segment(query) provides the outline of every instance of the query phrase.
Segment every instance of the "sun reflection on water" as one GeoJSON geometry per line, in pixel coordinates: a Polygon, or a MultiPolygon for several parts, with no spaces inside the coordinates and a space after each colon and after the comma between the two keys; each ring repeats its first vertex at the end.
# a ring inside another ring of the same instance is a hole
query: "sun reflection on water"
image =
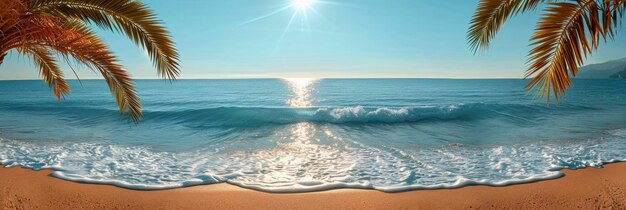
{"type": "Polygon", "coordinates": [[[266,189],[286,191],[290,189],[310,190],[345,182],[347,178],[351,177],[350,172],[356,163],[353,153],[346,153],[342,146],[342,141],[336,137],[328,127],[306,122],[299,122],[279,130],[270,137],[274,139],[277,146],[248,152],[241,151],[234,153],[231,161],[241,163],[253,160],[254,164],[246,164],[235,173],[242,174],[230,182],[253,189],[266,189]]]}
{"type": "Polygon", "coordinates": [[[313,101],[312,99],[313,85],[320,79],[314,78],[286,78],[282,79],[288,84],[289,88],[293,95],[292,98],[287,101],[287,104],[293,107],[302,108],[310,107],[313,101]]]}
{"type": "MultiPolygon", "coordinates": [[[[247,165],[247,169],[241,172],[247,174],[236,178],[231,182],[254,189],[313,189],[331,184],[344,182],[355,163],[355,159],[351,156],[343,153],[341,140],[337,138],[331,129],[326,126],[308,122],[297,122],[275,131],[268,140],[275,143],[275,146],[250,152],[236,153],[234,158],[238,160],[254,160],[255,164],[247,165]]],[[[310,78],[291,78],[283,80],[291,92],[291,98],[285,102],[288,106],[296,108],[304,108],[313,106],[313,93],[315,84],[320,79],[310,78]]]]}
{"type": "MultiPolygon", "coordinates": [[[[267,140],[276,144],[272,147],[246,152],[241,151],[233,154],[233,162],[254,160],[254,164],[246,165],[246,169],[238,172],[246,176],[240,176],[230,181],[242,186],[255,189],[277,189],[289,191],[289,189],[314,189],[344,182],[350,177],[350,172],[355,164],[354,154],[345,154],[342,141],[328,126],[308,122],[298,122],[277,130],[267,140]]],[[[312,107],[314,85],[320,79],[310,78],[290,78],[283,80],[291,92],[292,96],[286,103],[291,107],[298,108],[312,107]]]]}

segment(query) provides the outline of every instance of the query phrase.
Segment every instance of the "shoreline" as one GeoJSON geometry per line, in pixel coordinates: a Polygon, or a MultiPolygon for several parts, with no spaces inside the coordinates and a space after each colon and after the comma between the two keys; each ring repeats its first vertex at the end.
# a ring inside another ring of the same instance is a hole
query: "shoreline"
{"type": "Polygon", "coordinates": [[[36,171],[20,167],[6,168],[0,164],[0,209],[23,209],[46,208],[71,209],[163,209],[324,209],[419,209],[462,208],[499,209],[503,208],[526,209],[532,208],[555,209],[589,208],[594,209],[605,208],[622,209],[626,208],[626,171],[626,162],[604,164],[604,168],[586,168],[574,170],[565,169],[560,171],[565,174],[559,178],[504,186],[495,186],[473,185],[451,189],[414,190],[401,192],[388,193],[376,190],[358,189],[340,189],[301,193],[271,193],[253,190],[225,183],[194,186],[164,190],[135,190],[117,187],[112,185],[73,182],[50,176],[53,170],[48,169],[36,171]]]}

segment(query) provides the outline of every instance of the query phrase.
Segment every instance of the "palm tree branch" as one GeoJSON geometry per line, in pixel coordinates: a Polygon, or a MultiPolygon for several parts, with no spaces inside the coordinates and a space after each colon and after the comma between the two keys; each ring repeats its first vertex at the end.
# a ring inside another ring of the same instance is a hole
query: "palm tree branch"
{"type": "Polygon", "coordinates": [[[626,11],[626,0],[604,0],[601,9],[603,11],[602,24],[604,36],[609,38],[614,39],[615,31],[612,29],[620,26],[622,22],[621,22],[623,15],[625,9],[626,11]]]}
{"type": "Polygon", "coordinates": [[[126,0],[34,0],[32,6],[31,10],[36,13],[40,13],[78,19],[87,22],[92,22],[103,28],[124,33],[128,37],[147,51],[155,65],[159,74],[164,78],[175,79],[179,74],[179,60],[178,53],[175,48],[168,31],[162,26],[162,22],[157,19],[155,14],[144,4],[138,1],[126,0]]]}
{"type": "Polygon", "coordinates": [[[61,96],[68,95],[70,91],[69,86],[65,80],[62,72],[56,63],[56,61],[52,53],[46,49],[42,47],[36,46],[26,46],[17,48],[17,51],[23,54],[30,56],[34,61],[36,66],[40,69],[40,73],[43,80],[47,83],[49,87],[53,89],[55,97],[59,100],[61,96]]]}
{"type": "Polygon", "coordinates": [[[526,73],[526,77],[533,77],[527,85],[527,90],[536,89],[542,97],[549,101],[552,94],[557,102],[560,95],[564,94],[565,90],[571,86],[571,77],[575,77],[578,72],[578,66],[582,64],[586,56],[592,53],[592,50],[597,48],[597,40],[601,35],[601,28],[593,25],[598,23],[598,8],[596,2],[592,0],[586,0],[578,3],[579,4],[562,2],[550,4],[538,25],[535,33],[532,38],[534,48],[529,52],[529,67],[526,73]],[[590,43],[585,30],[590,30],[589,35],[592,40],[590,43]]]}
{"type": "Polygon", "coordinates": [[[533,10],[544,0],[480,0],[477,8],[470,22],[470,26],[467,35],[468,41],[473,52],[477,53],[479,49],[484,49],[488,48],[489,44],[501,27],[510,17],[522,12],[533,10]]]}
{"type": "Polygon", "coordinates": [[[70,57],[92,69],[99,72],[103,76],[116,100],[121,113],[128,112],[132,120],[138,122],[141,117],[141,105],[133,84],[129,74],[117,63],[117,59],[100,38],[95,35],[92,31],[81,22],[66,21],[53,24],[46,24],[45,18],[38,22],[38,24],[42,24],[39,28],[43,35],[35,33],[28,39],[24,39],[16,46],[36,46],[53,50],[63,56],[66,60],[70,57]]]}
{"type": "MultiPolygon", "coordinates": [[[[130,76],[122,66],[117,64],[117,60],[107,48],[103,48],[105,45],[89,42],[96,42],[98,41],[91,40],[88,42],[69,42],[62,44],[49,45],[49,46],[65,56],[70,56],[89,67],[98,71],[99,71],[104,78],[116,100],[121,113],[128,112],[131,119],[137,122],[141,119],[141,105],[137,94],[130,76]]],[[[93,38],[84,38],[88,40],[93,38]]]]}
{"type": "Polygon", "coordinates": [[[49,46],[65,56],[70,56],[89,67],[100,72],[108,85],[116,100],[121,113],[128,112],[130,117],[136,122],[140,120],[142,115],[140,101],[133,84],[132,80],[127,72],[121,65],[117,64],[117,59],[101,40],[94,36],[86,36],[77,41],[68,41],[49,46]]]}

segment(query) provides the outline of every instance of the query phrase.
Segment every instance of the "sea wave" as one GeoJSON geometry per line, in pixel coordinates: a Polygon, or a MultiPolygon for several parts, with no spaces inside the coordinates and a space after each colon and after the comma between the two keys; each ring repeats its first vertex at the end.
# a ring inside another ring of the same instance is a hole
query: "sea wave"
{"type": "MultiPolygon", "coordinates": [[[[298,108],[286,107],[221,107],[194,109],[158,111],[145,108],[143,123],[160,122],[183,124],[194,127],[251,127],[264,126],[270,124],[289,124],[303,122],[341,124],[392,123],[412,123],[436,121],[468,121],[494,117],[502,117],[526,120],[553,112],[561,112],[591,110],[598,108],[578,105],[562,105],[556,108],[538,104],[503,104],[471,103],[469,104],[460,104],[429,106],[399,107],[373,107],[363,106],[298,108]]],[[[72,118],[72,123],[81,124],[92,124],[99,123],[99,120],[109,120],[117,116],[111,113],[115,110],[92,107],[65,107],[61,109],[57,109],[55,113],[64,117],[72,118]]],[[[17,108],[8,108],[16,111],[37,112],[42,112],[40,107],[21,106],[17,108]]],[[[49,115],[51,110],[46,110],[49,115]]]]}
{"type": "Polygon", "coordinates": [[[503,117],[527,120],[550,111],[572,111],[589,110],[595,108],[582,106],[562,106],[557,109],[551,109],[541,105],[503,104],[492,104],[476,103],[474,104],[459,104],[435,106],[395,107],[368,107],[364,106],[332,107],[290,108],[276,107],[272,108],[262,107],[222,107],[191,110],[169,111],[146,111],[144,115],[147,122],[152,121],[175,122],[194,127],[255,127],[276,124],[282,125],[303,122],[341,124],[385,124],[408,123],[424,123],[438,121],[469,121],[483,119],[491,117],[503,117]]]}

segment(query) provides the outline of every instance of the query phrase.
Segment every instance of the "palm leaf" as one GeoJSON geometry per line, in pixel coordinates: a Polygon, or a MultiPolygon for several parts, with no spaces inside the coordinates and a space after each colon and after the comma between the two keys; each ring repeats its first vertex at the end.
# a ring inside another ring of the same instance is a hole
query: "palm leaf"
{"type": "Polygon", "coordinates": [[[137,122],[141,119],[142,114],[140,101],[131,78],[125,69],[117,63],[117,59],[100,38],[93,33],[89,28],[82,24],[74,22],[69,22],[64,25],[64,28],[71,28],[63,38],[53,43],[46,43],[47,47],[53,49],[65,57],[71,57],[91,68],[99,72],[104,78],[116,100],[121,113],[128,112],[131,119],[137,122]]]}
{"type": "Polygon", "coordinates": [[[62,72],[56,63],[54,56],[51,52],[44,48],[36,46],[31,46],[29,47],[23,47],[17,48],[18,52],[28,55],[34,60],[35,64],[40,70],[41,75],[43,80],[47,83],[49,87],[53,89],[54,94],[58,101],[60,97],[69,94],[70,90],[69,86],[65,80],[62,72]]]}
{"type": "Polygon", "coordinates": [[[121,114],[128,112],[129,116],[136,122],[141,119],[142,114],[140,101],[129,74],[121,65],[117,64],[117,59],[99,39],[92,37],[84,37],[80,40],[63,42],[48,46],[65,56],[70,56],[78,61],[99,72],[104,78],[117,102],[121,114]]]}
{"type": "Polygon", "coordinates": [[[510,17],[520,12],[524,12],[535,9],[543,0],[480,0],[477,9],[470,22],[470,26],[467,35],[471,50],[475,53],[480,49],[484,49],[488,48],[490,42],[499,30],[510,17]]]}
{"type": "Polygon", "coordinates": [[[137,44],[146,50],[150,56],[160,76],[172,79],[176,78],[179,74],[179,57],[168,31],[163,27],[163,23],[157,19],[156,15],[142,2],[130,0],[33,0],[30,9],[33,13],[38,13],[81,20],[90,23],[94,23],[102,28],[114,31],[122,32],[137,44]]]}
{"type": "Polygon", "coordinates": [[[551,3],[542,17],[532,38],[534,48],[529,52],[529,67],[526,73],[526,77],[533,77],[527,86],[527,90],[536,89],[546,101],[550,100],[552,94],[557,102],[560,95],[564,94],[566,89],[571,86],[571,77],[575,77],[578,73],[578,66],[583,64],[584,58],[593,51],[592,50],[597,48],[597,41],[603,33],[599,23],[599,8],[595,1],[591,0],[583,0],[576,3],[565,2],[551,3]],[[586,30],[590,30],[588,38],[586,30]]]}
{"type": "MultiPolygon", "coordinates": [[[[23,52],[29,52],[25,49],[36,49],[45,48],[55,52],[63,56],[66,60],[72,58],[96,71],[102,74],[116,100],[121,113],[128,112],[129,116],[136,122],[141,118],[141,105],[131,79],[127,72],[117,63],[117,59],[108,48],[83,22],[69,21],[65,21],[61,19],[54,20],[42,15],[32,15],[20,19],[20,23],[16,25],[17,30],[8,30],[11,32],[8,37],[9,42],[5,45],[10,48],[22,49],[23,52]]],[[[42,60],[50,60],[48,57],[42,60]]]]}
{"type": "Polygon", "coordinates": [[[602,9],[603,13],[602,20],[603,34],[604,32],[605,37],[614,38],[615,32],[612,28],[617,28],[621,25],[621,21],[625,10],[626,10],[626,0],[615,0],[611,1],[603,1],[602,5],[602,9]]]}
{"type": "Polygon", "coordinates": [[[62,96],[69,94],[70,88],[65,80],[62,72],[56,63],[56,60],[51,52],[45,48],[34,44],[38,42],[46,42],[54,39],[54,37],[59,36],[58,29],[49,26],[54,26],[53,22],[49,18],[36,15],[29,15],[25,16],[21,15],[26,11],[26,5],[22,2],[18,0],[7,0],[0,3],[0,57],[0,63],[6,53],[10,49],[15,48],[19,54],[23,54],[31,58],[39,69],[43,80],[52,88],[55,96],[59,101],[62,96]]]}

